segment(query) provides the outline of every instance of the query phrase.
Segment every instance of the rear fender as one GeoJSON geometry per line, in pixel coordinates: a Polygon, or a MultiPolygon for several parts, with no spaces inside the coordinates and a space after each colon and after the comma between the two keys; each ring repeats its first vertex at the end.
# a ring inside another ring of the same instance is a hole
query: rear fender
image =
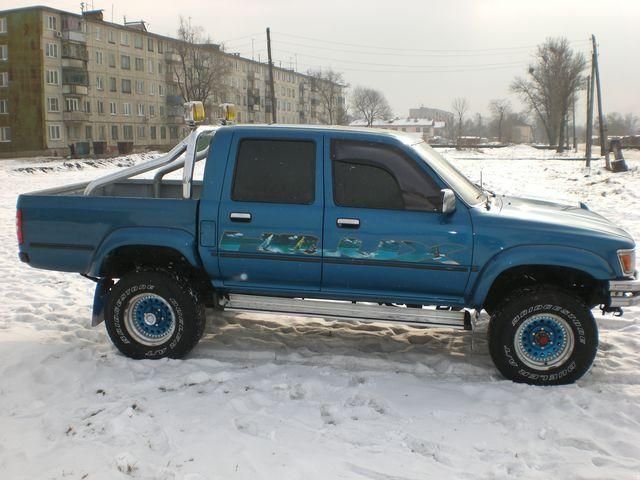
{"type": "Polygon", "coordinates": [[[184,230],[168,228],[156,228],[135,227],[119,229],[114,231],[108,235],[98,248],[95,253],[87,273],[90,276],[99,277],[103,275],[102,270],[105,260],[111,252],[118,248],[128,246],[154,246],[174,249],[178,252],[195,268],[201,268],[201,263],[197,251],[197,246],[194,235],[184,230]]]}

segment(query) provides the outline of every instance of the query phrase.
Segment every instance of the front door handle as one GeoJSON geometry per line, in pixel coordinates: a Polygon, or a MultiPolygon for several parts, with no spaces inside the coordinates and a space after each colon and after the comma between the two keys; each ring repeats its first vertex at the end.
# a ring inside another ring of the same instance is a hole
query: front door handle
{"type": "Polygon", "coordinates": [[[355,218],[338,218],[337,221],[337,226],[341,228],[347,228],[358,229],[360,225],[360,220],[355,218]]]}
{"type": "Polygon", "coordinates": [[[247,223],[251,222],[253,216],[249,213],[243,212],[231,212],[229,216],[230,220],[234,222],[240,222],[247,223]]]}

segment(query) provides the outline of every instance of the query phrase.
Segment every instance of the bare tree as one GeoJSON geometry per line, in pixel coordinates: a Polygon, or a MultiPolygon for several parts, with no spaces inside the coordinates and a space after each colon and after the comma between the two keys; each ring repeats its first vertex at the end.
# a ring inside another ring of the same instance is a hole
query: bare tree
{"type": "Polygon", "coordinates": [[[628,113],[624,116],[617,112],[613,112],[605,116],[605,123],[609,134],[619,136],[630,135],[634,135],[638,130],[639,121],[638,116],[632,113],[628,113]]]}
{"type": "Polygon", "coordinates": [[[342,123],[346,117],[344,97],[343,91],[347,86],[341,73],[329,69],[327,70],[309,70],[306,74],[310,77],[311,89],[316,92],[319,100],[323,108],[320,119],[323,123],[331,125],[342,123]]]}
{"type": "Polygon", "coordinates": [[[383,120],[392,116],[391,110],[386,99],[382,93],[374,89],[359,86],[354,89],[351,98],[351,105],[353,110],[356,115],[360,116],[365,120],[367,127],[370,127],[374,121],[379,119],[383,120]]]}
{"type": "Polygon", "coordinates": [[[175,51],[176,55],[171,63],[171,68],[177,83],[180,94],[185,101],[201,101],[206,105],[225,96],[226,90],[224,81],[230,70],[230,64],[224,53],[220,50],[218,46],[212,43],[210,38],[204,36],[203,28],[199,26],[193,26],[181,16],[175,51]]]}
{"type": "Polygon", "coordinates": [[[522,100],[536,113],[544,128],[550,145],[557,145],[558,151],[562,151],[564,142],[564,128],[573,96],[583,88],[585,81],[583,75],[586,65],[584,55],[574,52],[566,38],[548,39],[542,44],[537,47],[533,63],[529,66],[527,78],[518,77],[511,83],[511,91],[519,95],[522,100]]]}
{"type": "Polygon", "coordinates": [[[458,123],[458,130],[457,134],[458,140],[457,139],[458,145],[462,136],[464,117],[469,108],[469,105],[467,99],[462,97],[458,97],[453,100],[452,104],[452,108],[457,119],[458,123]]]}
{"type": "Polygon", "coordinates": [[[502,143],[503,135],[503,125],[505,117],[511,110],[511,104],[508,100],[504,99],[495,99],[490,101],[489,108],[492,114],[497,125],[498,131],[498,141],[502,143]]]}

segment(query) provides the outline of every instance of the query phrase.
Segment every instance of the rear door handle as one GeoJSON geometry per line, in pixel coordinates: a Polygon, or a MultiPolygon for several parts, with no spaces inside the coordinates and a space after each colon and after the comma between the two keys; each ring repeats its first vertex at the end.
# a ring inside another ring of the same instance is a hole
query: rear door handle
{"type": "Polygon", "coordinates": [[[251,222],[253,216],[249,213],[243,212],[231,212],[229,216],[230,220],[234,222],[240,222],[247,223],[251,222]]]}
{"type": "Polygon", "coordinates": [[[359,219],[351,218],[338,218],[337,221],[337,226],[341,228],[347,228],[358,229],[360,225],[360,221],[359,219]]]}

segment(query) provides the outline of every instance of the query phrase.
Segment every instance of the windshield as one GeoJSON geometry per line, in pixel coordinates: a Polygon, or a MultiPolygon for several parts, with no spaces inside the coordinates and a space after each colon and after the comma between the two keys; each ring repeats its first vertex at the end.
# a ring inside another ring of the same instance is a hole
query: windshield
{"type": "Polygon", "coordinates": [[[411,146],[419,155],[456,193],[460,195],[467,205],[475,205],[485,200],[485,194],[480,188],[469,180],[443,157],[426,143],[424,141],[411,146]]]}

